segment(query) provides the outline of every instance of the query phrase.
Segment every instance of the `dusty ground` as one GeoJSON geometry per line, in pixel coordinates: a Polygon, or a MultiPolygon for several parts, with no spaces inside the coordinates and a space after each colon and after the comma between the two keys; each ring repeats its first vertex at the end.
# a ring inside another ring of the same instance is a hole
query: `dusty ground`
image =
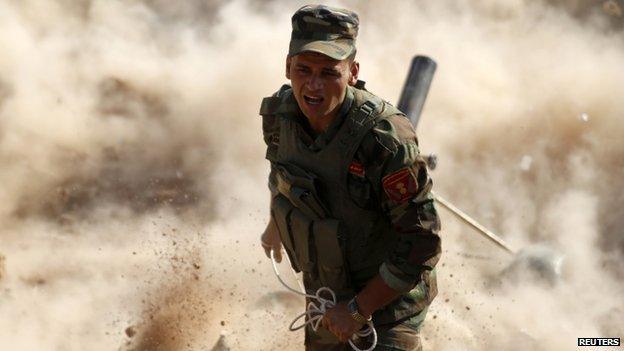
{"type": "MultiPolygon", "coordinates": [[[[257,241],[267,217],[266,165],[257,112],[260,100],[283,84],[283,62],[289,36],[289,16],[302,2],[191,1],[176,3],[158,0],[110,1],[7,1],[0,2],[0,230],[0,350],[209,350],[221,338],[233,350],[301,350],[302,335],[285,331],[292,318],[301,311],[302,301],[281,289],[257,241]]],[[[436,189],[517,247],[544,242],[565,255],[562,280],[553,286],[522,277],[515,283],[500,280],[498,274],[511,259],[442,210],[444,256],[439,268],[440,294],[432,306],[422,337],[429,350],[574,350],[578,337],[624,337],[624,242],[622,214],[624,177],[623,20],[620,1],[491,0],[479,1],[445,1],[337,2],[360,13],[362,25],[358,55],[369,89],[393,102],[399,94],[409,60],[417,52],[436,58],[439,68],[418,130],[423,151],[437,153],[441,164],[433,173],[436,189]]]]}

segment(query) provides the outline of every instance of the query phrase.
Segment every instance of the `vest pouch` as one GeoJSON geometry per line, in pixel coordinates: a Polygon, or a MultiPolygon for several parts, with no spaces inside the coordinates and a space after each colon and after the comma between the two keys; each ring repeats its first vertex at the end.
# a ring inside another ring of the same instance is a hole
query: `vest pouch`
{"type": "Polygon", "coordinates": [[[310,239],[311,232],[312,220],[303,213],[303,212],[296,208],[294,208],[291,212],[289,219],[291,231],[290,235],[293,239],[295,255],[299,265],[299,268],[304,272],[313,275],[315,263],[312,259],[311,249],[311,237],[310,239]]]}
{"type": "Polygon", "coordinates": [[[339,221],[334,219],[323,219],[314,221],[312,230],[314,235],[314,240],[316,248],[318,273],[321,285],[331,288],[340,297],[345,297],[352,293],[347,275],[347,272],[341,246],[340,247],[339,221]]]}
{"type": "Polygon", "coordinates": [[[294,208],[290,202],[282,195],[276,195],[273,200],[271,214],[277,226],[281,241],[290,260],[293,269],[297,272],[301,271],[299,262],[295,254],[295,249],[289,221],[290,216],[294,208]]]}
{"type": "Polygon", "coordinates": [[[309,217],[316,219],[323,218],[327,216],[326,212],[317,196],[313,193],[307,190],[297,187],[292,187],[289,195],[292,203],[309,217]]]}
{"type": "Polygon", "coordinates": [[[286,164],[276,163],[275,168],[277,172],[278,182],[282,182],[284,187],[290,188],[291,186],[295,186],[310,190],[314,190],[316,185],[317,180],[317,176],[293,164],[286,164]]]}
{"type": "Polygon", "coordinates": [[[290,200],[293,205],[305,213],[308,217],[314,219],[327,217],[327,211],[317,195],[316,176],[292,164],[287,165],[277,164],[275,166],[276,171],[277,189],[280,193],[290,200]]]}

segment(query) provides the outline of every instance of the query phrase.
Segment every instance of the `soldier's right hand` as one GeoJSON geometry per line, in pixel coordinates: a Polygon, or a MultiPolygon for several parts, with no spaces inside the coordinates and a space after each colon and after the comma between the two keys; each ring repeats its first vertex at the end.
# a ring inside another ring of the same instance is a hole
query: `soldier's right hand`
{"type": "Polygon", "coordinates": [[[277,227],[272,217],[265,230],[261,236],[261,244],[264,250],[267,257],[269,258],[271,257],[270,253],[273,249],[276,262],[281,262],[282,258],[281,248],[282,246],[281,241],[277,227]]]}

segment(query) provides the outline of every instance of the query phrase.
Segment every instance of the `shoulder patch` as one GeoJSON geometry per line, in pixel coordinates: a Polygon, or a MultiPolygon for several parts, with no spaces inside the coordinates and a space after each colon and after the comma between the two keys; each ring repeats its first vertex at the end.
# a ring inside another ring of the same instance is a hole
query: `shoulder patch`
{"type": "Polygon", "coordinates": [[[382,182],[383,188],[389,199],[398,204],[404,203],[415,195],[418,189],[418,187],[415,176],[412,173],[409,168],[405,167],[382,178],[382,182]]]}

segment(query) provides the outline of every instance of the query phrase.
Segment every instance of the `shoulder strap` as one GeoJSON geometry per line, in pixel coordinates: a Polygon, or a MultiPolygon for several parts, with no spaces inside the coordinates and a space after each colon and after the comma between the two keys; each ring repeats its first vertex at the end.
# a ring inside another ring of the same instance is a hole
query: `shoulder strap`
{"type": "Polygon", "coordinates": [[[356,110],[351,113],[351,118],[348,119],[347,132],[343,134],[341,139],[343,164],[341,167],[341,180],[344,184],[347,178],[348,168],[351,163],[356,152],[364,137],[379,121],[401,112],[396,109],[373,94],[360,90],[357,94],[356,101],[366,99],[356,110]]]}
{"type": "Polygon", "coordinates": [[[354,104],[359,104],[359,106],[353,110],[352,110],[347,119],[349,124],[347,127],[349,129],[347,135],[352,136],[350,137],[357,135],[361,129],[369,129],[367,127],[373,120],[377,119],[383,104],[382,100],[378,98],[378,97],[363,90],[354,89],[354,104]]]}
{"type": "Polygon", "coordinates": [[[289,109],[284,109],[283,103],[290,94],[291,86],[285,83],[276,93],[269,97],[263,98],[260,109],[259,114],[264,116],[265,115],[273,115],[277,113],[284,112],[288,112],[289,109]]]}
{"type": "Polygon", "coordinates": [[[296,113],[298,108],[292,96],[292,89],[289,85],[285,84],[274,94],[269,97],[265,97],[262,101],[259,112],[262,118],[263,137],[267,146],[266,158],[272,162],[276,161],[279,153],[281,131],[286,120],[292,118],[293,113],[296,113]]]}
{"type": "Polygon", "coordinates": [[[351,160],[364,135],[374,126],[380,114],[383,103],[378,97],[364,91],[355,90],[355,103],[360,103],[359,107],[352,111],[345,122],[347,123],[345,132],[340,135],[340,142],[344,161],[350,164],[351,160]]]}
{"type": "Polygon", "coordinates": [[[259,114],[263,116],[266,115],[270,115],[274,114],[281,101],[280,97],[272,96],[271,97],[267,97],[263,98],[259,112],[259,114]]]}
{"type": "Polygon", "coordinates": [[[275,114],[281,102],[281,98],[277,96],[270,96],[272,97],[267,97],[263,98],[260,109],[259,114],[263,116],[266,115],[271,115],[275,114]]]}

